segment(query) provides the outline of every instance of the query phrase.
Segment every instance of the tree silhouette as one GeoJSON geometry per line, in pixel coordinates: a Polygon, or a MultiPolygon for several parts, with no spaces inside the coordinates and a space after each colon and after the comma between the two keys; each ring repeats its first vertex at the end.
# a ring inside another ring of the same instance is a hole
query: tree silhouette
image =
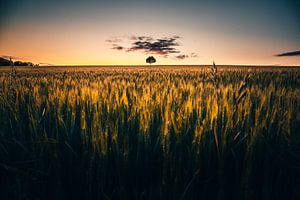
{"type": "Polygon", "coordinates": [[[146,64],[147,63],[151,64],[156,62],[156,60],[153,56],[149,56],[146,60],[146,64]]]}
{"type": "Polygon", "coordinates": [[[10,66],[11,65],[10,60],[0,57],[0,66],[10,66]]]}

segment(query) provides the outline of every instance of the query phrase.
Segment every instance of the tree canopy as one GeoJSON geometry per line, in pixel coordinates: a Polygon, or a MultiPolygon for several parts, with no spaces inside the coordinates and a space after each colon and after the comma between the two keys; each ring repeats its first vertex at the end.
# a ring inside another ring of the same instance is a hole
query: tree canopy
{"type": "Polygon", "coordinates": [[[147,63],[151,64],[156,62],[156,60],[153,56],[149,56],[146,60],[146,64],[147,63]]]}

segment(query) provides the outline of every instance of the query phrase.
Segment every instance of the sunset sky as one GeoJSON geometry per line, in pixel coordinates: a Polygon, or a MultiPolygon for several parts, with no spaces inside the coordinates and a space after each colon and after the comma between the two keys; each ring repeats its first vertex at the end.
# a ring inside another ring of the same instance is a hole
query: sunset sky
{"type": "Polygon", "coordinates": [[[214,61],[219,64],[289,65],[300,65],[300,1],[284,0],[255,0],[249,1],[233,0],[229,1],[181,0],[147,0],[104,0],[100,1],[92,0],[1,0],[0,11],[0,57],[6,57],[43,64],[62,65],[131,65],[145,64],[146,57],[152,55],[157,59],[157,64],[209,64],[214,61]],[[280,54],[283,56],[274,56],[280,54]]]}

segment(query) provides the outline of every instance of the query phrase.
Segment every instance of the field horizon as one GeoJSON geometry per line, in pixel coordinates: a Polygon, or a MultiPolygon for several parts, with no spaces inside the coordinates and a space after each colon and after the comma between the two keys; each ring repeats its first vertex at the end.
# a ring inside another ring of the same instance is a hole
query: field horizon
{"type": "MultiPolygon", "coordinates": [[[[55,67],[92,67],[142,67],[149,67],[147,68],[156,67],[200,67],[209,68],[214,64],[212,63],[210,64],[160,64],[150,64],[152,65],[146,64],[136,64],[138,65],[130,64],[123,65],[117,64],[113,64],[105,65],[99,64],[79,65],[73,64],[75,65],[50,65],[30,66],[0,66],[0,69],[13,67],[18,68],[45,68],[50,67],[48,68],[55,67]]],[[[275,65],[269,64],[271,65],[266,65],[242,64],[244,65],[238,64],[220,64],[216,63],[215,65],[218,67],[223,68],[225,67],[230,68],[257,68],[261,67],[262,68],[300,68],[300,65],[275,65]]]]}

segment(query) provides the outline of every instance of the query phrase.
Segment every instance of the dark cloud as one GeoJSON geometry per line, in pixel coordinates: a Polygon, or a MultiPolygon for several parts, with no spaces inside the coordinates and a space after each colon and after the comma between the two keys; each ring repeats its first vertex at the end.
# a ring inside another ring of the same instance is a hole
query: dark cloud
{"type": "Polygon", "coordinates": [[[111,49],[118,50],[124,50],[125,48],[117,43],[121,43],[124,41],[120,38],[118,38],[114,37],[116,38],[108,39],[105,41],[110,44],[112,47],[111,49]]]}
{"type": "Polygon", "coordinates": [[[113,45],[112,49],[117,50],[124,50],[125,48],[121,46],[117,45],[113,45]]]}
{"type": "Polygon", "coordinates": [[[188,58],[190,56],[183,54],[177,56],[174,58],[181,60],[188,58]]]}
{"type": "Polygon", "coordinates": [[[154,40],[152,37],[148,36],[130,36],[129,39],[135,41],[146,41],[150,42],[154,40]]]}
{"type": "Polygon", "coordinates": [[[286,52],[275,55],[275,56],[280,57],[296,56],[300,56],[300,51],[294,51],[290,52],[286,52]]]}
{"type": "Polygon", "coordinates": [[[112,49],[119,50],[123,50],[127,52],[131,52],[138,51],[149,54],[157,54],[166,57],[170,54],[180,53],[180,51],[176,48],[180,46],[177,40],[181,38],[180,36],[165,37],[159,38],[154,38],[150,36],[124,36],[125,40],[129,43],[129,47],[125,47],[120,44],[124,44],[124,41],[120,38],[115,38],[106,40],[107,44],[108,42],[112,47],[112,49]]]}
{"type": "Polygon", "coordinates": [[[178,37],[174,37],[164,38],[153,39],[152,37],[139,36],[131,39],[135,41],[130,45],[132,46],[127,49],[128,52],[135,51],[140,51],[148,53],[157,54],[161,55],[166,56],[173,53],[180,53],[180,52],[176,47],[180,46],[179,45],[177,41],[178,37]]]}
{"type": "Polygon", "coordinates": [[[125,36],[119,37],[114,37],[111,39],[106,40],[106,41],[111,47],[111,49],[127,52],[141,52],[147,54],[155,54],[166,58],[172,54],[175,54],[173,58],[180,60],[183,60],[189,58],[198,58],[198,54],[194,52],[190,53],[183,53],[178,49],[180,45],[178,41],[181,37],[177,35],[171,36],[172,37],[167,37],[153,38],[155,37],[141,35],[141,36],[132,35],[128,36],[129,35],[125,36]]]}

